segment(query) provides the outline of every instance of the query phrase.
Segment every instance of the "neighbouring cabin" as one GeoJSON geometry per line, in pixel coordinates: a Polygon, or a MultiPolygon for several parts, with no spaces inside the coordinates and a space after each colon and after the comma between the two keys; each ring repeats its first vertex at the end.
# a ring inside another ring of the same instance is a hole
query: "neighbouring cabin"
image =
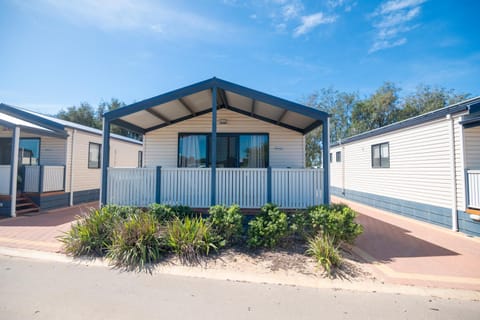
{"type": "MultiPolygon", "coordinates": [[[[100,130],[47,116],[27,110],[6,105],[0,103],[0,215],[13,215],[37,211],[41,209],[52,209],[86,202],[97,201],[100,195],[102,134],[100,130]]],[[[114,167],[138,167],[143,153],[143,147],[141,142],[117,135],[112,135],[110,157],[114,167]]]]}
{"type": "Polygon", "coordinates": [[[331,150],[331,182],[332,194],[445,227],[474,235],[480,236],[480,98],[475,98],[457,104],[371,131],[354,136],[333,144],[331,150]]]}
{"type": "MultiPolygon", "coordinates": [[[[143,168],[133,169],[112,168],[112,159],[105,157],[103,181],[102,204],[114,204],[144,206],[154,203],[163,203],[187,205],[196,208],[206,208],[215,204],[237,204],[244,208],[259,208],[269,201],[285,208],[304,208],[308,206],[329,202],[328,167],[321,169],[305,168],[305,134],[322,125],[325,133],[328,129],[328,114],[317,110],[218,79],[214,78],[121,108],[105,114],[104,134],[108,137],[110,123],[144,134],[144,151],[143,168]]],[[[104,144],[104,154],[111,154],[108,144],[104,144]]],[[[328,140],[324,138],[323,148],[328,151],[328,140]]]]}

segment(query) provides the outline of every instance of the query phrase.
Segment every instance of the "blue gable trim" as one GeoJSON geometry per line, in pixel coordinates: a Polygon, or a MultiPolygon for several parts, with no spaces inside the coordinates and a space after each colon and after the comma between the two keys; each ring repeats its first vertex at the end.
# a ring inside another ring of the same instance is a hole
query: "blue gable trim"
{"type": "Polygon", "coordinates": [[[30,113],[8,105],[1,103],[0,106],[0,111],[11,116],[16,117],[23,120],[45,128],[54,131],[60,135],[66,137],[68,136],[63,125],[60,124],[42,117],[40,117],[30,113]]]}
{"type": "MultiPolygon", "coordinates": [[[[257,115],[242,110],[228,104],[228,100],[224,94],[225,90],[259,101],[293,112],[301,114],[316,120],[313,124],[306,128],[298,128],[283,123],[275,119],[268,119],[268,122],[304,133],[304,134],[319,126],[329,118],[328,113],[264,93],[220,79],[214,77],[210,79],[154,97],[114,110],[105,113],[104,118],[111,122],[124,116],[151,108],[158,105],[183,98],[183,97],[206,90],[211,90],[216,86],[218,90],[223,103],[218,106],[220,108],[224,107],[234,111],[254,117],[257,115]]],[[[212,110],[210,109],[180,118],[173,120],[169,123],[165,123],[149,128],[143,129],[147,132],[203,114],[212,110]]],[[[265,117],[259,120],[267,121],[265,117]]]]}

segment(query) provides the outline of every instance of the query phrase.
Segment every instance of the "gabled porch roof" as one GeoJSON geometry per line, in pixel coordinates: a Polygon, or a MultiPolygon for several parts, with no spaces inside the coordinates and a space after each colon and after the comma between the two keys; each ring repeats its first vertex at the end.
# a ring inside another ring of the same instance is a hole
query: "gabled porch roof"
{"type": "Polygon", "coordinates": [[[225,108],[251,117],[305,134],[322,125],[328,118],[328,114],[318,110],[293,102],[222,80],[214,77],[210,79],[138,102],[119,109],[108,112],[104,114],[106,120],[110,122],[142,134],[205,114],[212,112],[212,89],[216,88],[217,95],[216,100],[217,109],[225,108]]]}

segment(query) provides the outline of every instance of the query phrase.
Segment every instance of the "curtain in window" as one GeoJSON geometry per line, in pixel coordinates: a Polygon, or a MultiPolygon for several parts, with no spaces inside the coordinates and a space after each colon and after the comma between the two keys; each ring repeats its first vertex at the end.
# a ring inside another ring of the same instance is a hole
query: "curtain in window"
{"type": "Polygon", "coordinates": [[[267,136],[263,135],[245,135],[240,137],[240,142],[241,156],[240,167],[257,168],[265,168],[267,165],[267,161],[268,147],[267,136]]]}
{"type": "Polygon", "coordinates": [[[207,137],[204,135],[189,135],[180,137],[179,156],[179,167],[206,167],[206,141],[207,137]]]}

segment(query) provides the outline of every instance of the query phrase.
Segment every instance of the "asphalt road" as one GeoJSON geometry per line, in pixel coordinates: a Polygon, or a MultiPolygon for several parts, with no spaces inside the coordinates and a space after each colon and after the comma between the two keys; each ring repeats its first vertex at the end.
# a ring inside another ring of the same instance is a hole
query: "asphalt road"
{"type": "Polygon", "coordinates": [[[52,262],[0,256],[0,319],[163,319],[368,319],[480,319],[480,302],[407,295],[327,289],[322,289],[214,280],[166,275],[124,272],[97,266],[88,266],[70,263],[52,262]]]}

